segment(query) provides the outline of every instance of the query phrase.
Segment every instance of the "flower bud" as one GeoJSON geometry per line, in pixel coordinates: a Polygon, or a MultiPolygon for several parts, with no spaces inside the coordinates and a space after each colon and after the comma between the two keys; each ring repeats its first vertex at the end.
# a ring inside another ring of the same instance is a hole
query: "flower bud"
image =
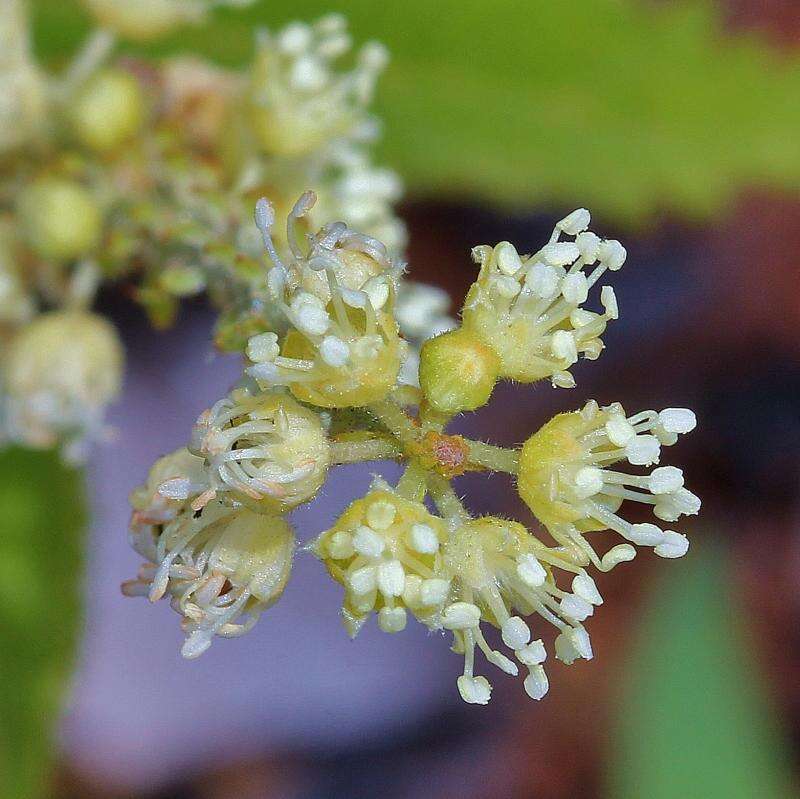
{"type": "Polygon", "coordinates": [[[41,257],[66,261],[86,255],[97,245],[101,234],[102,220],[99,205],[88,190],[77,182],[59,178],[43,178],[26,187],[18,199],[18,213],[24,236],[30,245],[41,257]]]}
{"type": "MultiPolygon", "coordinates": [[[[146,596],[154,602],[166,595],[171,596],[173,609],[183,616],[183,629],[188,635],[181,651],[185,658],[196,658],[208,649],[215,635],[230,637],[241,635],[251,629],[262,612],[276,602],[284,590],[290,572],[296,537],[288,523],[276,516],[259,514],[243,507],[230,507],[219,501],[213,501],[196,511],[189,504],[170,517],[145,519],[135,512],[132,521],[132,534],[135,548],[149,561],[140,568],[138,578],[123,584],[122,591],[127,596],[146,596]]],[[[180,465],[173,458],[163,467],[180,465]]]]}
{"type": "Polygon", "coordinates": [[[465,329],[457,329],[432,338],[423,344],[420,355],[420,385],[427,400],[435,409],[443,413],[452,414],[473,410],[484,405],[489,399],[498,376],[500,363],[495,351],[465,329]]]}
{"type": "Polygon", "coordinates": [[[75,98],[70,114],[73,131],[78,140],[88,148],[98,151],[109,151],[117,148],[136,135],[142,125],[144,113],[144,98],[138,81],[130,74],[120,69],[107,69],[92,77],[75,98]]]}
{"type": "MultiPolygon", "coordinates": [[[[5,385],[7,396],[9,434],[16,440],[37,447],[51,446],[64,437],[76,447],[81,447],[86,440],[103,434],[102,419],[105,408],[119,393],[122,378],[123,350],[114,327],[102,317],[91,313],[75,311],[53,311],[41,315],[19,332],[12,342],[5,365],[5,385]]],[[[73,447],[72,455],[78,459],[81,455],[73,447]]]]}
{"type": "MultiPolygon", "coordinates": [[[[610,529],[637,546],[654,546],[658,555],[667,534],[653,523],[631,524],[618,513],[624,501],[637,501],[651,508],[658,518],[669,521],[698,512],[701,501],[683,486],[683,473],[675,467],[657,467],[648,475],[627,474],[614,465],[626,461],[633,466],[647,466],[659,462],[661,448],[676,442],[664,427],[664,419],[672,419],[671,413],[678,413],[687,420],[685,430],[692,430],[694,416],[686,409],[671,409],[667,412],[644,411],[628,417],[619,403],[601,408],[591,400],[581,411],[559,414],[526,441],[519,454],[518,492],[530,509],[560,543],[571,550],[578,563],[586,565],[590,562],[605,572],[627,558],[628,550],[621,551],[626,557],[600,558],[583,535],[588,532],[610,529]]],[[[676,557],[686,551],[676,546],[676,557]]]]}
{"type": "Polygon", "coordinates": [[[421,620],[429,620],[440,610],[448,595],[449,584],[446,580],[430,578],[447,534],[443,520],[431,514],[423,504],[400,497],[383,481],[376,481],[366,496],[352,503],[330,529],[319,536],[313,544],[313,551],[325,564],[331,576],[345,588],[343,617],[348,631],[354,638],[372,611],[381,612],[388,607],[395,611],[392,615],[385,613],[379,624],[385,632],[399,631],[405,626],[397,609],[406,608],[421,620]]]}
{"type": "Polygon", "coordinates": [[[253,396],[242,390],[236,390],[199,416],[193,432],[190,450],[204,458],[210,468],[208,500],[218,493],[230,492],[237,501],[257,503],[258,509],[273,512],[283,512],[311,499],[325,480],[330,460],[330,445],[318,415],[300,404],[288,394],[279,392],[264,393],[253,396]]]}

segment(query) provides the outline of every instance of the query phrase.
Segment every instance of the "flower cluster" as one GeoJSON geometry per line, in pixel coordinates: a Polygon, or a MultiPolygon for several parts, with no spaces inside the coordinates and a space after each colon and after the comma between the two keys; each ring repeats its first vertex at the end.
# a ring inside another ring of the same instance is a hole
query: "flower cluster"
{"type": "MultiPolygon", "coordinates": [[[[619,315],[611,287],[600,290],[603,314],[582,307],[603,272],[620,268],[626,256],[623,246],[588,233],[589,213],[581,208],[559,222],[549,243],[532,256],[522,255],[509,243],[475,249],[481,272],[467,295],[460,325],[445,317],[446,306],[437,295],[403,284],[403,267],[383,243],[340,222],[326,223],[313,233],[308,220],[317,197],[306,191],[288,212],[285,234],[275,230],[276,207],[263,198],[256,203],[255,222],[271,264],[262,275],[273,328],[251,335],[244,349],[248,360],[240,384],[198,419],[189,447],[156,463],[144,487],[133,493],[132,539],[147,563],[125,593],[172,597],[188,635],[183,654],[192,658],[209,646],[213,635],[235,635],[247,629],[284,588],[294,539],[282,515],[314,497],[336,464],[394,459],[406,466],[394,487],[380,478],[307,546],[344,590],[341,618],[353,638],[373,614],[384,633],[401,633],[413,618],[433,631],[448,631],[465,663],[456,688],[467,703],[486,704],[493,687],[477,670],[476,651],[491,665],[511,676],[524,670],[524,691],[538,701],[549,691],[548,652],[565,664],[594,657],[586,622],[604,601],[590,572],[606,572],[636,557],[638,547],[649,547],[661,558],[677,558],[688,550],[686,536],[650,521],[628,521],[628,509],[634,502],[668,525],[700,510],[700,500],[685,487],[681,469],[660,463],[661,451],[696,426],[692,411],[676,408],[628,414],[619,403],[603,407],[590,400],[581,410],[557,415],[516,449],[499,447],[446,432],[456,415],[486,405],[499,378],[526,382],[548,378],[557,386],[573,385],[569,369],[579,355],[599,356],[604,326],[619,315]],[[451,481],[474,470],[508,473],[549,538],[545,541],[517,521],[492,516],[472,517],[451,481]],[[397,319],[405,314],[421,339],[438,327],[417,355],[400,333],[397,319]],[[414,309],[397,302],[404,296],[419,296],[414,309]]],[[[320,41],[293,34],[312,48],[320,41]]]]}
{"type": "MultiPolygon", "coordinates": [[[[10,357],[0,359],[0,437],[33,447],[63,445],[74,458],[103,430],[102,412],[118,393],[121,347],[114,330],[89,311],[102,282],[125,280],[158,328],[173,323],[183,298],[206,291],[220,312],[215,343],[222,349],[240,351],[252,335],[280,328],[281,315],[268,316],[272,298],[260,274],[261,242],[251,223],[253,200],[267,192],[284,214],[306,186],[315,186],[319,200],[302,226],[319,226],[347,217],[369,235],[379,236],[394,256],[405,246],[405,229],[392,210],[402,191],[396,174],[373,164],[371,150],[379,129],[368,109],[387,56],[380,44],[368,43],[355,53],[344,17],[333,14],[311,24],[293,23],[278,32],[258,31],[253,62],[238,71],[220,69],[195,58],[176,57],[157,62],[114,54],[117,39],[147,42],[187,24],[203,23],[216,5],[244,6],[249,0],[83,0],[98,25],[62,73],[47,72],[33,57],[27,6],[23,0],[7,0],[0,9],[0,341],[10,357]],[[45,320],[49,313],[65,313],[95,343],[71,349],[69,338],[51,334],[58,322],[45,320]],[[50,363],[71,363],[72,379],[59,381],[46,369],[50,363]],[[80,381],[105,372],[109,378],[101,385],[80,381]],[[47,354],[33,351],[47,342],[47,354]]],[[[281,258],[292,258],[293,249],[286,237],[277,236],[274,244],[281,258]]]]}

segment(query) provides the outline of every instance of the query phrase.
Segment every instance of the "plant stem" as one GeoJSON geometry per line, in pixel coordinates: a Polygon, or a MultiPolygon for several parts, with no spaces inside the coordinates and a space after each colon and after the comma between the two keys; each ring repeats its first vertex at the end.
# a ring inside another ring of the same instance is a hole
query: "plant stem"
{"type": "Polygon", "coordinates": [[[111,31],[104,29],[98,29],[86,39],[59,83],[59,93],[62,99],[68,98],[106,59],[115,45],[116,37],[111,31]]]}
{"type": "Polygon", "coordinates": [[[400,457],[402,451],[393,443],[385,439],[374,439],[363,441],[334,441],[331,445],[331,455],[333,464],[342,464],[376,460],[393,459],[400,457]]]}
{"type": "Polygon", "coordinates": [[[456,494],[449,481],[438,475],[427,472],[428,489],[437,508],[442,515],[449,520],[464,522],[471,518],[456,494]]]}
{"type": "Polygon", "coordinates": [[[397,484],[396,489],[401,496],[419,502],[423,501],[427,492],[427,473],[417,460],[412,460],[406,468],[403,474],[397,484]]]}
{"type": "Polygon", "coordinates": [[[367,410],[400,442],[404,449],[415,443],[418,438],[418,428],[401,407],[391,400],[386,400],[367,406],[367,410]]]}
{"type": "Polygon", "coordinates": [[[517,474],[519,467],[519,454],[517,450],[500,447],[469,439],[465,439],[469,447],[469,462],[493,471],[504,472],[512,474],[517,474]]]}

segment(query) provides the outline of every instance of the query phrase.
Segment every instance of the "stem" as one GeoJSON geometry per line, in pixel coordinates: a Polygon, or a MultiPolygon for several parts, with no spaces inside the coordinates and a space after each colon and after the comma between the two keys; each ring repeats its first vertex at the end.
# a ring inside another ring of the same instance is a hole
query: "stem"
{"type": "Polygon", "coordinates": [[[400,457],[401,453],[400,449],[393,443],[384,439],[374,439],[365,441],[334,441],[331,445],[331,456],[333,464],[342,464],[376,460],[396,459],[400,457]]]}
{"type": "Polygon", "coordinates": [[[412,460],[406,468],[403,474],[397,484],[396,489],[401,496],[419,502],[423,501],[427,492],[427,472],[416,460],[412,460]]]}
{"type": "Polygon", "coordinates": [[[519,452],[514,449],[500,447],[469,439],[465,439],[469,447],[469,462],[493,471],[517,474],[519,469],[519,452]]]}
{"type": "Polygon", "coordinates": [[[451,485],[444,477],[430,473],[427,473],[428,489],[437,508],[442,515],[449,520],[455,520],[461,522],[467,521],[470,517],[451,485]]]}
{"type": "Polygon", "coordinates": [[[432,430],[438,432],[442,432],[452,418],[452,415],[439,412],[433,409],[429,403],[425,402],[420,405],[420,420],[422,429],[426,432],[432,430]]]}
{"type": "Polygon", "coordinates": [[[104,29],[99,29],[89,36],[73,59],[59,85],[59,93],[64,100],[83,83],[102,63],[109,55],[116,41],[115,35],[111,31],[104,29]]]}
{"type": "Polygon", "coordinates": [[[367,409],[401,444],[405,448],[415,443],[418,437],[418,428],[401,407],[391,400],[386,400],[367,406],[367,409]]]}
{"type": "Polygon", "coordinates": [[[400,385],[392,391],[390,396],[393,401],[402,406],[417,406],[421,403],[422,395],[421,390],[415,386],[407,385],[400,385]]]}

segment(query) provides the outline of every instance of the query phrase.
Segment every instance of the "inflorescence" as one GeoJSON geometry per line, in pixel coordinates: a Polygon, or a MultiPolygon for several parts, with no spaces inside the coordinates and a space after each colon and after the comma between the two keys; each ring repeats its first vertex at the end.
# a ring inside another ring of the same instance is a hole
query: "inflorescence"
{"type": "Polygon", "coordinates": [[[441,321],[442,308],[432,296],[414,320],[426,319],[443,331],[424,342],[417,356],[397,327],[404,267],[384,244],[337,221],[309,229],[316,195],[305,191],[288,213],[286,229],[277,230],[275,206],[263,199],[256,202],[255,219],[270,264],[262,277],[275,327],[249,337],[242,379],[229,395],[199,416],[189,446],[157,461],[145,485],[133,493],[132,543],[145,560],[137,579],[123,586],[128,595],[169,596],[188,636],[182,654],[193,658],[207,649],[214,635],[233,636],[246,631],[283,590],[296,546],[285,513],[313,499],[335,464],[396,459],[406,467],[396,486],[379,477],[327,529],[306,545],[344,590],[341,619],[353,638],[373,614],[384,633],[401,633],[414,618],[432,631],[448,631],[465,664],[456,686],[466,703],[487,704],[493,687],[479,669],[476,653],[505,674],[525,673],[524,690],[540,700],[550,687],[545,665],[550,651],[565,664],[594,657],[586,622],[604,601],[590,572],[609,572],[647,546],[664,559],[683,556],[689,546],[685,536],[658,523],[626,519],[632,503],[651,508],[657,521],[669,524],[699,511],[700,500],[685,487],[681,469],[660,463],[662,451],[696,426],[693,412],[678,408],[628,414],[618,402],[603,408],[590,400],[580,410],[559,414],[517,448],[499,447],[446,432],[454,417],[487,404],[499,379],[528,383],[548,378],[557,388],[576,385],[570,370],[580,356],[598,358],[606,325],[619,316],[612,287],[592,291],[602,278],[624,266],[626,249],[589,231],[590,213],[581,208],[557,223],[549,242],[532,255],[520,254],[509,241],[472,251],[481,271],[466,298],[460,324],[441,321]],[[451,482],[466,471],[506,472],[552,542],[547,543],[518,522],[493,516],[472,517],[451,482]],[[601,313],[583,306],[598,293],[601,313]]]}

